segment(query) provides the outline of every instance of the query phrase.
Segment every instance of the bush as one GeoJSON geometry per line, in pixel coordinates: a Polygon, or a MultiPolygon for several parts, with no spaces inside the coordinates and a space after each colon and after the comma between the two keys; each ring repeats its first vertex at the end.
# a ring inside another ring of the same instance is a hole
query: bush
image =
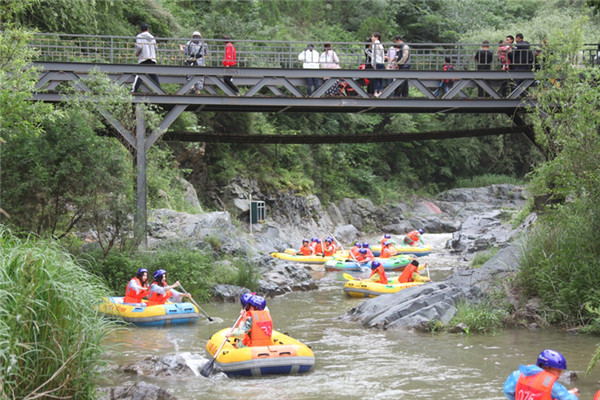
{"type": "Polygon", "coordinates": [[[448,325],[451,326],[455,326],[460,323],[464,323],[467,327],[466,331],[468,334],[475,333],[482,333],[493,332],[499,329],[502,325],[503,311],[496,309],[489,303],[485,302],[474,304],[465,301],[457,303],[457,311],[455,315],[448,325]]]}
{"type": "Polygon", "coordinates": [[[38,240],[33,238],[17,239],[8,231],[0,227],[0,291],[2,299],[0,306],[0,392],[13,398],[67,398],[94,399],[94,386],[101,349],[101,342],[112,326],[97,314],[96,307],[107,293],[105,285],[98,279],[78,266],[67,253],[57,247],[53,242],[38,240]]]}

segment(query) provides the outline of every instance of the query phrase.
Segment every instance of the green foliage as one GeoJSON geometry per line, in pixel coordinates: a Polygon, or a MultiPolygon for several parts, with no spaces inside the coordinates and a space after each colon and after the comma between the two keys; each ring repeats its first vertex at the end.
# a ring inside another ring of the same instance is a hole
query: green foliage
{"type": "Polygon", "coordinates": [[[96,307],[107,293],[107,289],[100,280],[88,274],[74,262],[69,255],[52,243],[33,238],[17,239],[8,230],[0,227],[0,292],[3,298],[0,309],[0,391],[4,398],[70,398],[93,399],[98,364],[102,353],[101,343],[111,326],[97,314],[96,307]]]}
{"type": "Polygon", "coordinates": [[[448,326],[455,326],[460,323],[464,323],[467,327],[466,334],[485,333],[494,332],[501,328],[504,314],[502,310],[495,309],[491,304],[484,302],[474,304],[465,301],[456,304],[457,311],[455,315],[448,324],[448,326]]]}
{"type": "Polygon", "coordinates": [[[522,185],[525,183],[523,179],[512,176],[505,175],[487,174],[482,175],[467,177],[459,179],[455,182],[455,186],[463,188],[472,188],[483,187],[492,185],[497,184],[503,184],[522,185]]]}
{"type": "Polygon", "coordinates": [[[209,236],[204,239],[201,249],[191,248],[189,244],[176,242],[165,244],[153,251],[143,252],[127,251],[110,253],[105,257],[101,249],[93,250],[87,249],[85,253],[79,252],[77,259],[89,272],[105,280],[108,286],[114,295],[123,295],[127,283],[136,273],[139,268],[147,268],[151,274],[158,269],[165,269],[168,273],[169,284],[179,280],[182,285],[196,300],[208,301],[212,298],[211,288],[216,284],[235,284],[254,289],[258,287],[258,276],[256,272],[256,266],[239,257],[221,257],[220,240],[214,236],[209,236]]]}
{"type": "Polygon", "coordinates": [[[499,250],[499,248],[495,247],[491,247],[491,248],[485,251],[480,252],[476,253],[475,257],[471,260],[469,267],[475,269],[479,268],[497,254],[499,250]]]}

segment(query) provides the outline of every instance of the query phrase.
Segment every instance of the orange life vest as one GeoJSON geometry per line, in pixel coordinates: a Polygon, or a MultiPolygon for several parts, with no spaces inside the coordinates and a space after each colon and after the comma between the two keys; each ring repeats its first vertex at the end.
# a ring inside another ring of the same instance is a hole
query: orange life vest
{"type": "Polygon", "coordinates": [[[394,254],[390,248],[386,246],[384,246],[379,257],[382,258],[389,258],[394,254]]]}
{"type": "Polygon", "coordinates": [[[126,288],[125,296],[123,300],[124,303],[141,303],[143,298],[148,294],[148,287],[143,287],[140,281],[137,277],[133,277],[128,284],[126,288]],[[137,293],[131,286],[132,281],[136,283],[143,288],[137,293]]]}
{"type": "Polygon", "coordinates": [[[321,243],[316,243],[313,249],[315,254],[322,253],[323,253],[323,248],[321,243]]]}
{"type": "Polygon", "coordinates": [[[375,258],[373,253],[370,248],[366,248],[367,252],[366,256],[370,261],[374,261],[374,257],[375,258]]]}
{"type": "Polygon", "coordinates": [[[413,280],[413,273],[418,271],[418,266],[412,265],[414,264],[411,264],[407,265],[402,273],[398,278],[398,282],[401,283],[405,283],[412,282],[413,280]]]}
{"type": "Polygon", "coordinates": [[[250,316],[252,319],[252,326],[249,333],[243,338],[243,344],[250,347],[255,346],[268,346],[272,344],[271,335],[272,337],[273,326],[272,319],[269,311],[264,310],[260,311],[254,310],[249,312],[250,316]]]}
{"type": "Polygon", "coordinates": [[[410,244],[412,245],[418,242],[420,238],[420,234],[418,231],[414,230],[405,235],[411,240],[411,242],[410,244]]]}
{"type": "Polygon", "coordinates": [[[595,400],[600,400],[600,390],[598,390],[595,394],[594,398],[592,399],[595,400]]]}
{"type": "Polygon", "coordinates": [[[302,255],[308,256],[312,254],[313,250],[310,246],[302,246],[299,252],[303,254],[302,255]]]}
{"type": "Polygon", "coordinates": [[[353,254],[355,258],[356,257],[361,253],[359,253],[360,248],[356,246],[354,246],[350,249],[350,253],[351,255],[347,258],[351,259],[352,257],[353,254]]]}
{"type": "Polygon", "coordinates": [[[376,268],[377,269],[372,270],[370,277],[371,277],[377,273],[379,274],[379,280],[378,282],[383,284],[387,284],[388,282],[387,276],[386,276],[384,268],[382,265],[381,265],[376,268]]]}
{"type": "MultiPolygon", "coordinates": [[[[172,295],[172,292],[168,289],[164,295],[163,295],[151,290],[153,285],[157,285],[158,287],[158,282],[153,282],[150,288],[150,290],[148,296],[148,300],[147,304],[148,306],[164,304],[172,295]]],[[[165,287],[167,286],[167,283],[165,279],[162,286],[165,287]]]]}
{"type": "Polygon", "coordinates": [[[334,244],[333,243],[328,246],[326,244],[323,249],[323,254],[326,256],[332,256],[335,254],[336,250],[336,248],[334,244]]]}
{"type": "Polygon", "coordinates": [[[557,380],[557,376],[547,371],[543,370],[537,374],[530,376],[520,375],[515,388],[515,400],[552,400],[551,393],[554,382],[557,380]]]}

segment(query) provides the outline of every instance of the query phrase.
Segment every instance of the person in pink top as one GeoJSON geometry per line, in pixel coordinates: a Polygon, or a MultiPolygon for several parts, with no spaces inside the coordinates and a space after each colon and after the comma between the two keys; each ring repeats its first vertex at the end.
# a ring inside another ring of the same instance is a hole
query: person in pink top
{"type": "MultiPolygon", "coordinates": [[[[229,35],[223,35],[223,40],[226,42],[225,47],[225,51],[223,59],[223,66],[227,68],[235,66],[237,63],[236,50],[233,44],[229,35]]],[[[239,95],[239,90],[232,80],[232,76],[224,76],[224,82],[233,90],[235,94],[239,95]]]]}

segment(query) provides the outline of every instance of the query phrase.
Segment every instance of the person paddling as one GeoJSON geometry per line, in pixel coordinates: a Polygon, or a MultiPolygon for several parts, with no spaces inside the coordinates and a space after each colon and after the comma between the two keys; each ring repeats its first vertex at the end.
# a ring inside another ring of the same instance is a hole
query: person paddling
{"type": "Polygon", "coordinates": [[[507,399],[511,400],[520,399],[545,399],[568,400],[575,400],[579,398],[579,390],[576,388],[568,390],[561,384],[556,381],[567,367],[566,360],[562,354],[554,350],[546,349],[539,354],[536,365],[520,365],[518,370],[512,372],[504,383],[503,391],[507,399]]]}
{"type": "Polygon", "coordinates": [[[154,282],[150,285],[148,297],[148,306],[165,304],[167,300],[172,299],[173,302],[181,302],[183,297],[191,298],[190,293],[181,293],[173,289],[180,286],[180,282],[178,280],[175,284],[168,286],[166,280],[167,271],[163,269],[160,269],[153,273],[154,282]]]}
{"type": "Polygon", "coordinates": [[[226,334],[227,338],[234,337],[238,338],[236,346],[238,348],[257,346],[267,346],[273,344],[271,339],[273,328],[273,323],[270,313],[266,308],[266,301],[262,296],[253,295],[248,301],[248,310],[246,313],[244,322],[240,323],[240,327],[232,330],[226,334]]]}
{"type": "Polygon", "coordinates": [[[382,258],[390,258],[395,255],[397,254],[397,252],[396,248],[392,245],[391,241],[385,241],[382,246],[382,248],[381,253],[379,257],[382,258]]]}
{"type": "Polygon", "coordinates": [[[123,301],[125,303],[142,303],[142,298],[148,295],[148,270],[145,268],[140,268],[137,272],[135,277],[130,280],[126,288],[125,295],[123,301]]]}

